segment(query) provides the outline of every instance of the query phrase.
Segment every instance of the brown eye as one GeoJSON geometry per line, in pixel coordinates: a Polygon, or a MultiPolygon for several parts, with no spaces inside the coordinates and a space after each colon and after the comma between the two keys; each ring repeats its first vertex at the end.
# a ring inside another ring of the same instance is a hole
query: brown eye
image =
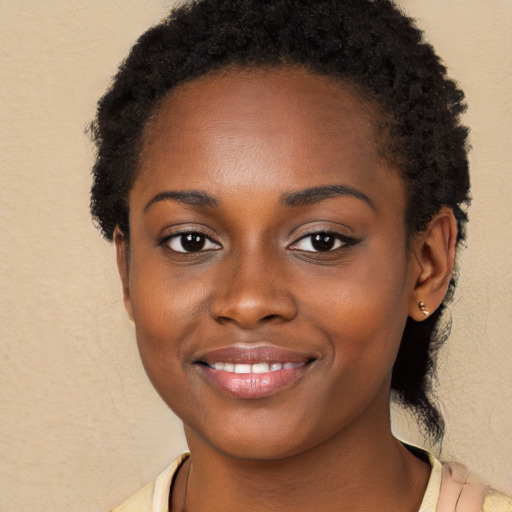
{"type": "Polygon", "coordinates": [[[181,235],[180,238],[181,247],[187,252],[196,252],[201,250],[205,247],[206,238],[204,235],[196,234],[187,234],[185,235],[181,235]]]}
{"type": "Polygon", "coordinates": [[[316,233],[305,236],[296,242],[289,248],[305,252],[328,252],[337,249],[350,242],[349,240],[345,240],[343,236],[330,232],[319,232],[321,233],[316,233]]]}
{"type": "Polygon", "coordinates": [[[173,251],[181,253],[196,253],[202,251],[219,249],[221,247],[212,241],[204,234],[197,232],[191,232],[187,233],[183,233],[171,236],[168,240],[168,245],[173,251]]]}
{"type": "Polygon", "coordinates": [[[319,233],[311,236],[311,246],[317,251],[321,252],[330,250],[334,248],[336,241],[336,239],[334,235],[330,233],[319,233]]]}

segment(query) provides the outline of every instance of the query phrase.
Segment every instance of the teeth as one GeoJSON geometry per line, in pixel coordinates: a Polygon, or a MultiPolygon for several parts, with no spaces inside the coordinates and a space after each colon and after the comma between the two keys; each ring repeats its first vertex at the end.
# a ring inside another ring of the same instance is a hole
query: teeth
{"type": "Polygon", "coordinates": [[[283,369],[290,369],[297,368],[303,365],[300,363],[284,363],[283,365],[283,369]]]}
{"type": "Polygon", "coordinates": [[[212,364],[212,367],[222,372],[237,373],[261,373],[276,372],[280,370],[290,370],[293,368],[298,368],[305,363],[264,363],[244,364],[222,363],[217,362],[212,364]]]}
{"type": "Polygon", "coordinates": [[[251,365],[251,369],[252,373],[265,373],[270,371],[270,367],[268,363],[256,363],[258,364],[253,364],[251,365]]]}
{"type": "Polygon", "coordinates": [[[216,362],[211,366],[216,370],[241,374],[260,373],[264,373],[276,371],[283,369],[291,369],[303,366],[303,363],[270,363],[263,362],[251,364],[236,364],[230,363],[216,362]]]}
{"type": "Polygon", "coordinates": [[[234,373],[251,373],[251,365],[249,364],[235,364],[234,367],[234,373]]]}

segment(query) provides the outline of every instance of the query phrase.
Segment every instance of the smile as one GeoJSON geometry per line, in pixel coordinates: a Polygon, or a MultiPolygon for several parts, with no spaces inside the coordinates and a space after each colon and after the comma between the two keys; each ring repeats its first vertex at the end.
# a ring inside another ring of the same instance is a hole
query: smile
{"type": "Polygon", "coordinates": [[[213,363],[213,368],[219,371],[240,374],[260,374],[277,371],[285,369],[285,370],[298,368],[304,365],[306,363],[297,363],[287,362],[283,363],[277,362],[270,363],[266,362],[262,362],[251,364],[239,364],[220,362],[213,363]]]}
{"type": "Polygon", "coordinates": [[[209,385],[213,385],[218,390],[232,397],[242,399],[258,399],[268,397],[284,390],[291,386],[306,373],[316,358],[312,355],[285,349],[271,345],[264,344],[259,346],[249,345],[235,345],[211,351],[201,355],[196,361],[196,367],[209,385]]]}

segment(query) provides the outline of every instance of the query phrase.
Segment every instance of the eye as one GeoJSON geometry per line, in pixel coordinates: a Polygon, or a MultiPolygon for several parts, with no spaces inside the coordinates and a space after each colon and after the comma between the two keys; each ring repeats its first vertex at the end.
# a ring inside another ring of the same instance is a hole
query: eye
{"type": "Polygon", "coordinates": [[[350,239],[335,233],[329,232],[322,232],[306,235],[291,245],[290,249],[308,252],[326,252],[335,250],[345,245],[350,244],[350,239]]]}
{"type": "Polygon", "coordinates": [[[221,248],[221,246],[211,240],[205,235],[199,232],[188,232],[186,233],[181,233],[173,235],[167,238],[165,242],[171,250],[180,253],[195,253],[204,251],[217,250],[221,248]]]}

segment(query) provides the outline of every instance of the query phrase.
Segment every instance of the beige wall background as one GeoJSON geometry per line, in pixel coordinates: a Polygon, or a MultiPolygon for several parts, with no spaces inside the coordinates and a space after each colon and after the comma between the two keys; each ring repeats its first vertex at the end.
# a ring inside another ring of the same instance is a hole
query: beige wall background
{"type": "MultiPolygon", "coordinates": [[[[91,224],[88,212],[89,171],[93,152],[83,130],[94,114],[96,101],[108,85],[109,79],[137,36],[166,12],[172,2],[157,0],[0,0],[0,291],[1,376],[0,509],[6,511],[106,511],[154,477],[175,456],[186,448],[179,422],[154,393],[139,363],[133,332],[122,305],[112,248],[102,241],[91,224]]],[[[470,108],[465,120],[472,128],[473,199],[468,245],[461,261],[462,276],[453,309],[452,337],[442,356],[439,394],[446,411],[448,427],[443,456],[461,460],[498,487],[512,492],[512,294],[512,188],[510,176],[512,157],[512,58],[512,0],[401,0],[406,11],[415,16],[467,94],[470,108]]],[[[407,433],[407,421],[398,415],[396,430],[407,433]]]]}

